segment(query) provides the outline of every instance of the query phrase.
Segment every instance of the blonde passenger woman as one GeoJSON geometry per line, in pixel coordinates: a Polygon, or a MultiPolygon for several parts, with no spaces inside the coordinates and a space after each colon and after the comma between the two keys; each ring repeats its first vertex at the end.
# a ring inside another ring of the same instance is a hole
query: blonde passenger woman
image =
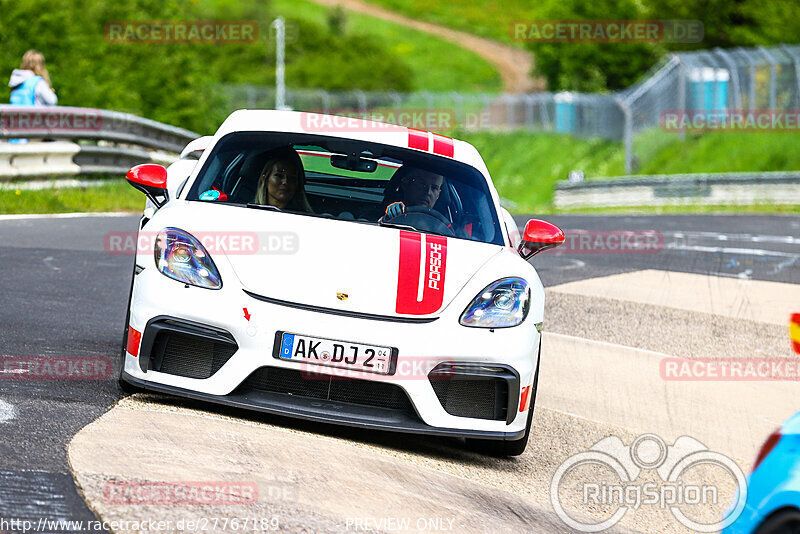
{"type": "Polygon", "coordinates": [[[11,89],[10,103],[14,105],[31,106],[55,106],[58,100],[53,89],[43,54],[35,50],[28,50],[23,56],[20,68],[13,70],[8,84],[11,89]]]}
{"type": "Polygon", "coordinates": [[[281,148],[271,152],[259,175],[255,201],[258,204],[274,206],[283,210],[312,213],[313,211],[308,202],[305,191],[305,177],[302,162],[297,152],[289,148],[281,148]]]}

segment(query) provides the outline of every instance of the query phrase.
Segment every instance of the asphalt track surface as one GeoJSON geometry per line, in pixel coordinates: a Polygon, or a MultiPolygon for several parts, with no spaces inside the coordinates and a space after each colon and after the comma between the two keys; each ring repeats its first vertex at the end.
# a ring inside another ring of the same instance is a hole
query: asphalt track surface
{"type": "MultiPolygon", "coordinates": [[[[104,250],[104,237],[110,232],[131,232],[136,230],[138,216],[99,216],[55,218],[0,218],[0,357],[86,357],[107,358],[114,364],[105,380],[20,380],[5,373],[0,374],[0,518],[67,520],[96,519],[76,490],[66,457],[66,444],[79,430],[105,413],[123,395],[116,384],[126,301],[133,257],[109,253],[104,250]]],[[[559,254],[545,253],[532,259],[546,287],[573,281],[645,269],[656,269],[798,284],[800,280],[800,216],[550,216],[546,218],[567,230],[610,231],[641,231],[660,234],[662,247],[654,254],[629,254],[579,250],[559,254]]]]}

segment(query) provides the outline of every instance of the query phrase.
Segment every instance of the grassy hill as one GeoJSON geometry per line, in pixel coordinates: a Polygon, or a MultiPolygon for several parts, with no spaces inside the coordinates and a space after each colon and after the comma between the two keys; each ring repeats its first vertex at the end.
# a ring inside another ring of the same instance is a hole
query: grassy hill
{"type": "MultiPolygon", "coordinates": [[[[410,87],[414,90],[443,91],[497,91],[501,89],[501,80],[498,72],[490,63],[474,53],[424,32],[369,16],[351,12],[344,12],[344,31],[351,36],[365,35],[392,54],[385,59],[375,58],[378,62],[391,64],[395,57],[410,68],[410,87]]],[[[301,20],[320,26],[326,26],[332,14],[330,9],[307,0],[272,0],[271,5],[275,13],[293,19],[301,20]]],[[[321,67],[331,58],[320,58],[321,67]]]]}
{"type": "Polygon", "coordinates": [[[527,21],[540,18],[542,2],[532,2],[528,0],[505,0],[501,2],[496,0],[453,0],[446,2],[430,2],[426,0],[366,0],[370,3],[378,5],[413,18],[419,19],[475,34],[484,37],[508,43],[523,45],[513,40],[510,31],[511,25],[517,21],[527,21]]]}
{"type": "MultiPolygon", "coordinates": [[[[83,106],[123,111],[201,132],[213,132],[229,112],[220,84],[274,85],[275,53],[268,25],[277,15],[285,15],[295,38],[287,41],[286,76],[287,86],[330,89],[398,90],[497,90],[500,86],[500,76],[490,64],[471,52],[426,34],[361,15],[333,16],[330,10],[304,0],[277,0],[267,3],[256,0],[197,0],[191,3],[180,0],[132,0],[113,4],[99,0],[0,0],[0,73],[10,74],[29,47],[43,51],[61,105],[83,106]],[[260,28],[257,42],[212,44],[112,42],[105,37],[104,28],[109,21],[147,22],[165,21],[254,20],[260,28]]],[[[8,89],[0,92],[0,101],[8,102],[8,89]]]]}

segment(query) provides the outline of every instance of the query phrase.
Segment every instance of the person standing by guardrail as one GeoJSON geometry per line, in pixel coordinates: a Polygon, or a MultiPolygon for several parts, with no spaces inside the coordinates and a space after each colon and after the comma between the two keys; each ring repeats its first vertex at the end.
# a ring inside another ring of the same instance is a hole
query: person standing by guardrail
{"type": "MultiPolygon", "coordinates": [[[[20,68],[13,70],[8,84],[11,89],[10,104],[24,106],[55,106],[58,100],[52,85],[45,63],[44,55],[39,51],[30,49],[23,56],[20,68]]],[[[9,143],[26,143],[28,139],[10,139],[9,143]]]]}

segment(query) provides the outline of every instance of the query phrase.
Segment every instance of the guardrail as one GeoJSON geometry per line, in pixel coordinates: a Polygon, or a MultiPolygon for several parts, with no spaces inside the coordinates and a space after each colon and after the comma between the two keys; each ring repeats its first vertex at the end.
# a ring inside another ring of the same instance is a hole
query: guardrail
{"type": "Polygon", "coordinates": [[[0,139],[27,139],[29,143],[0,143],[0,178],[32,177],[87,174],[113,174],[124,173],[133,165],[150,162],[170,163],[185,146],[200,135],[190,131],[125,113],[88,108],[64,107],[28,107],[0,105],[0,139]],[[55,142],[40,142],[48,139],[55,142]]]}
{"type": "Polygon", "coordinates": [[[554,199],[555,207],[559,209],[679,205],[698,204],[705,205],[800,204],[800,172],[763,172],[759,173],[731,173],[631,176],[623,176],[612,179],[596,179],[586,182],[575,182],[563,181],[557,183],[554,199]]]}
{"type": "Polygon", "coordinates": [[[0,105],[0,139],[22,138],[75,139],[102,140],[120,143],[124,143],[179,153],[186,144],[200,135],[185,129],[161,123],[126,113],[88,108],[66,107],[29,107],[0,105]]]}

